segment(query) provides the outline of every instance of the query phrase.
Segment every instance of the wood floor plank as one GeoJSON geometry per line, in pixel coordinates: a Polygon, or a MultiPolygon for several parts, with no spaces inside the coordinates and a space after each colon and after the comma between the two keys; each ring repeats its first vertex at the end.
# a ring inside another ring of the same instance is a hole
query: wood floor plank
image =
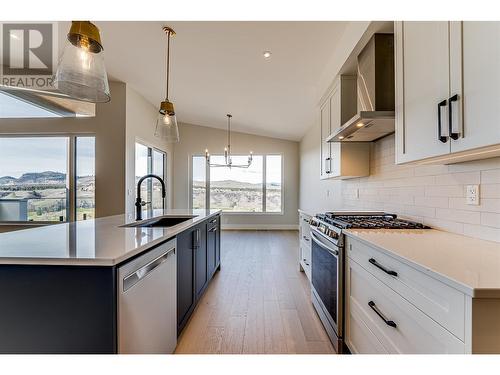
{"type": "Polygon", "coordinates": [[[304,273],[299,272],[297,265],[298,249],[298,231],[223,231],[221,238],[221,270],[214,277],[178,341],[176,353],[206,354],[224,354],[235,353],[256,354],[267,353],[271,354],[298,353],[335,353],[332,346],[311,303],[310,296],[310,285],[304,273]]]}
{"type": "Polygon", "coordinates": [[[282,354],[289,353],[287,348],[283,324],[279,307],[279,304],[277,300],[271,300],[269,301],[264,301],[264,314],[265,336],[265,353],[270,354],[282,354]]]}

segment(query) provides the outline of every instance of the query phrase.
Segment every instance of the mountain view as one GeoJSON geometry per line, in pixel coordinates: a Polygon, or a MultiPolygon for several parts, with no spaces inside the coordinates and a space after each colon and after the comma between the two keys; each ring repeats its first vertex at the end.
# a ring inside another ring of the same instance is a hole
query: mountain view
{"type": "MultiPolygon", "coordinates": [[[[26,217],[19,217],[18,220],[43,221],[58,221],[67,219],[67,209],[68,191],[66,181],[67,177],[65,173],[51,171],[33,172],[25,173],[17,178],[10,176],[0,176],[0,206],[3,200],[19,200],[21,214],[26,210],[26,217]]],[[[77,214],[79,218],[93,218],[95,205],[95,176],[78,176],[76,180],[76,196],[77,214]]]]}
{"type": "MultiPolygon", "coordinates": [[[[262,212],[263,187],[261,183],[249,183],[240,181],[228,180],[210,181],[210,207],[216,209],[221,209],[225,211],[248,212],[262,212]]],[[[267,185],[267,189],[266,212],[281,212],[281,185],[272,183],[267,185]]],[[[205,181],[193,181],[193,208],[204,208],[205,204],[206,190],[205,181]]]]}

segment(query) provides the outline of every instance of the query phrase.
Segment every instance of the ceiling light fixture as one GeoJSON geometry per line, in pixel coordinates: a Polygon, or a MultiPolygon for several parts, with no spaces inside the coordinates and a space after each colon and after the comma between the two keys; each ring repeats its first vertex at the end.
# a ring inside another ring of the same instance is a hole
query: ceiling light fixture
{"type": "Polygon", "coordinates": [[[363,127],[365,125],[362,123],[358,123],[356,126],[359,128],[363,127]]]}
{"type": "Polygon", "coordinates": [[[271,57],[272,53],[269,51],[264,51],[263,54],[264,58],[269,59],[271,57]]]}
{"type": "Polygon", "coordinates": [[[226,167],[233,168],[231,167],[238,168],[250,168],[253,158],[253,154],[251,150],[248,159],[247,164],[232,164],[231,147],[231,132],[230,123],[232,116],[231,114],[227,114],[228,122],[227,145],[224,149],[224,156],[225,164],[210,163],[210,155],[207,148],[205,151],[205,156],[207,164],[211,167],[226,167]]]}
{"type": "Polygon", "coordinates": [[[95,103],[110,102],[110,93],[108,80],[104,62],[104,54],[100,36],[99,30],[94,24],[89,21],[72,21],[71,27],[67,36],[67,40],[54,77],[54,85],[60,92],[78,100],[95,103]]]}
{"type": "Polygon", "coordinates": [[[167,36],[166,72],[166,96],[165,100],[161,102],[155,130],[155,136],[163,139],[170,143],[174,143],[179,142],[179,134],[176,116],[173,103],[169,101],[169,81],[170,59],[170,39],[175,35],[175,31],[166,25],[163,29],[167,36]]]}

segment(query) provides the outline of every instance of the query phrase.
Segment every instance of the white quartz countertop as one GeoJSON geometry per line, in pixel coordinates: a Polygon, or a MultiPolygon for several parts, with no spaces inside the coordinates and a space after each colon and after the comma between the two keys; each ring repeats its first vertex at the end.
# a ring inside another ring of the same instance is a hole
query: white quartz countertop
{"type": "Polygon", "coordinates": [[[432,229],[424,230],[373,230],[351,229],[343,232],[348,236],[355,238],[382,251],[427,274],[475,298],[500,298],[500,243],[476,239],[460,235],[432,229]]]}
{"type": "Polygon", "coordinates": [[[169,210],[155,210],[151,212],[143,212],[144,220],[166,215],[177,216],[195,215],[195,217],[172,227],[121,227],[135,221],[127,220],[125,215],[117,215],[90,220],[58,224],[4,233],[0,233],[0,264],[37,264],[60,265],[87,265],[112,266],[120,263],[146,250],[219,213],[221,210],[198,210],[173,209],[169,210]]]}

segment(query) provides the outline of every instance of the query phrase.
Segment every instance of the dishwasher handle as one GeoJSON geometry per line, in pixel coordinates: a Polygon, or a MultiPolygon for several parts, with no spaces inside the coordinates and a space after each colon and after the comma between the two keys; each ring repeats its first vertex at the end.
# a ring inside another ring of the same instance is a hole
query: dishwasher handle
{"type": "Polygon", "coordinates": [[[175,247],[174,247],[140,268],[123,278],[123,293],[129,289],[136,284],[142,279],[152,272],[155,269],[159,266],[164,263],[171,254],[175,254],[175,247]]]}

